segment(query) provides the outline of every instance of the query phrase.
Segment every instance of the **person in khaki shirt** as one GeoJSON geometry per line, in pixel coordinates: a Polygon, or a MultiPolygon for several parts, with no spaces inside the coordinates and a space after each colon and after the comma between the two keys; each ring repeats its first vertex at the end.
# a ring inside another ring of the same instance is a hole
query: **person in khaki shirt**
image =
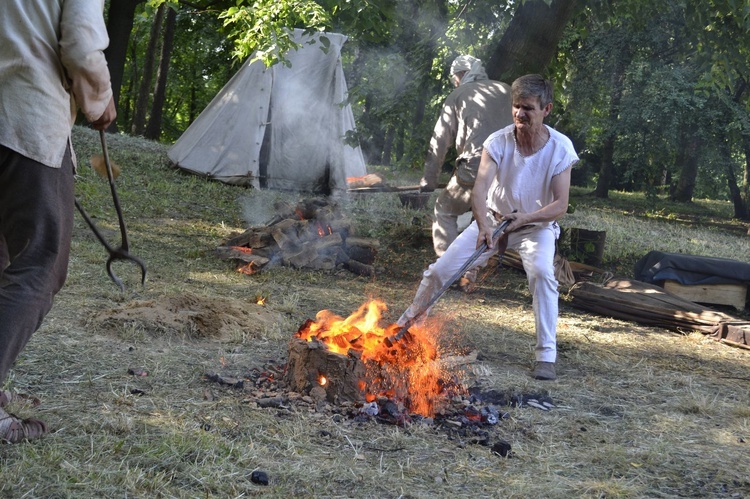
{"type": "MultiPolygon", "coordinates": [[[[424,167],[424,173],[419,185],[423,192],[431,192],[437,187],[439,174],[450,146],[456,148],[457,157],[452,175],[446,187],[439,195],[435,204],[432,231],[434,251],[439,258],[458,235],[458,217],[471,210],[471,194],[479,166],[484,140],[492,133],[512,123],[510,86],[505,83],[488,79],[481,60],[469,55],[461,55],[453,61],[450,71],[451,80],[455,88],[446,98],[439,118],[434,128],[424,167]]],[[[470,290],[475,276],[474,271],[466,277],[466,290],[470,290]]]]}
{"type": "Polygon", "coordinates": [[[116,117],[108,68],[103,52],[109,42],[103,16],[104,0],[4,0],[0,20],[0,442],[16,443],[41,437],[49,430],[44,422],[33,418],[21,419],[3,410],[19,394],[3,387],[11,366],[52,307],[53,299],[66,280],[73,222],[75,157],[71,145],[71,129],[78,108],[95,129],[105,130],[116,117]]]}

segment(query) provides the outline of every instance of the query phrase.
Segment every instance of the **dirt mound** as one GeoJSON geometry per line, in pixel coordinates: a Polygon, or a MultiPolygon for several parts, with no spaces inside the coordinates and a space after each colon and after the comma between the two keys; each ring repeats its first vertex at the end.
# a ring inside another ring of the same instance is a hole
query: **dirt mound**
{"type": "Polygon", "coordinates": [[[92,317],[91,322],[102,329],[116,330],[134,326],[147,332],[160,335],[178,335],[193,338],[206,338],[227,339],[239,335],[247,335],[254,336],[262,332],[270,325],[280,320],[279,314],[268,310],[262,305],[249,301],[244,301],[228,298],[212,298],[188,294],[175,297],[164,297],[157,300],[133,301],[116,308],[103,311],[92,317]]]}

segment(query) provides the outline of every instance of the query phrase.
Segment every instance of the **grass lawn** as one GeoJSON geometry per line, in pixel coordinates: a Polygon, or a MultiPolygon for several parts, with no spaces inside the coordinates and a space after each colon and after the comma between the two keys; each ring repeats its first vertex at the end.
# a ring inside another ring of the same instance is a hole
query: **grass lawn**
{"type": "MultiPolygon", "coordinates": [[[[110,155],[123,171],[116,184],[128,226],[132,253],[147,262],[147,287],[139,287],[140,270],[124,262],[114,266],[127,288],[122,294],[105,272],[106,253],[77,214],[68,281],[53,309],[20,358],[5,387],[41,398],[38,408],[15,402],[11,409],[20,416],[45,419],[52,433],[33,443],[0,446],[0,496],[5,497],[295,497],[546,497],[750,497],[747,467],[750,444],[750,351],[718,343],[698,332],[674,332],[590,314],[569,307],[565,292],[560,297],[558,381],[544,382],[530,378],[535,338],[530,296],[523,273],[505,267],[484,277],[476,294],[448,291],[435,308],[444,343],[480,351],[477,361],[462,368],[465,384],[512,394],[542,393],[556,404],[549,412],[526,405],[501,407],[508,417],[487,429],[490,442],[508,441],[513,451],[505,458],[438,424],[390,425],[350,418],[342,408],[287,402],[275,407],[259,407],[255,392],[206,380],[207,372],[244,379],[261,369],[286,362],[288,341],[303,323],[325,308],[346,316],[372,297],[388,304],[387,320],[394,321],[411,301],[423,269],[431,262],[430,212],[402,208],[395,193],[368,194],[340,202],[359,235],[381,241],[374,277],[361,277],[346,270],[314,271],[277,266],[247,277],[212,251],[229,236],[270,218],[274,201],[296,199],[297,194],[250,190],[212,182],[171,169],[163,145],[122,136],[108,138],[110,155]],[[254,484],[253,471],[266,472],[269,485],[254,484]],[[256,304],[258,295],[268,298],[265,305],[256,304]]],[[[603,268],[615,276],[629,278],[636,260],[652,249],[750,261],[750,241],[746,225],[732,220],[729,203],[698,201],[687,206],[615,192],[609,200],[595,200],[576,187],[572,198],[575,208],[560,225],[607,231],[603,268]]],[[[107,184],[87,166],[87,158],[99,152],[98,133],[76,127],[73,139],[80,162],[77,192],[82,203],[108,237],[116,244],[119,234],[107,184]]],[[[721,309],[746,321],[746,312],[721,309]]]]}

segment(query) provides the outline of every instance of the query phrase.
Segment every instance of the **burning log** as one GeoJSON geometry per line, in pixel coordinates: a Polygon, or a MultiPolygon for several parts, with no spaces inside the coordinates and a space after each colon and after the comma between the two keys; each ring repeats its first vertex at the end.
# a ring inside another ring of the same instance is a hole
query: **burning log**
{"type": "Polygon", "coordinates": [[[395,323],[384,327],[379,325],[381,314],[386,308],[384,303],[374,300],[361,306],[358,311],[344,319],[326,310],[318,312],[315,320],[308,320],[300,328],[289,345],[289,360],[285,380],[292,390],[306,394],[321,393],[330,401],[371,402],[383,397],[396,401],[412,412],[426,416],[434,414],[447,402],[448,368],[472,360],[468,359],[450,359],[442,364],[435,336],[427,327],[414,327],[398,342],[388,347],[384,339],[392,336],[399,327],[395,323]]]}
{"type": "Polygon", "coordinates": [[[364,264],[355,260],[347,258],[344,264],[345,268],[356,274],[364,276],[370,277],[375,275],[375,270],[373,266],[364,264]]]}
{"type": "Polygon", "coordinates": [[[295,337],[289,343],[289,358],[287,366],[286,380],[291,389],[300,393],[309,393],[315,387],[322,387],[325,393],[326,400],[333,403],[364,401],[364,386],[366,374],[365,366],[356,354],[344,355],[332,352],[323,344],[317,341],[309,342],[295,337]]]}
{"type": "Polygon", "coordinates": [[[327,200],[307,199],[293,205],[286,203],[277,203],[275,207],[279,213],[266,225],[247,229],[244,233],[232,237],[216,250],[216,254],[221,258],[241,262],[239,271],[250,274],[258,271],[274,261],[297,268],[310,268],[320,270],[332,270],[340,266],[360,275],[371,276],[375,274],[374,263],[379,246],[378,240],[351,236],[352,224],[341,215],[336,205],[327,200]]]}
{"type": "Polygon", "coordinates": [[[249,263],[253,263],[259,266],[263,266],[269,262],[269,259],[257,254],[249,248],[238,246],[220,246],[215,249],[215,253],[222,259],[234,259],[249,263]]]}

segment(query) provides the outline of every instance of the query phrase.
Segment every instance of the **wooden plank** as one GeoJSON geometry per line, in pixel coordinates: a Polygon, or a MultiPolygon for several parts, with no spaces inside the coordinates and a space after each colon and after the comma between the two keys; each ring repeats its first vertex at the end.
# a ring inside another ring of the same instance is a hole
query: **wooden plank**
{"type": "Polygon", "coordinates": [[[624,279],[620,280],[611,280],[602,285],[585,282],[577,284],[570,290],[571,303],[574,307],[612,317],[675,330],[698,330],[708,334],[719,322],[738,320],[726,314],[708,309],[688,300],[683,299],[657,286],[632,280],[624,279]]]}
{"type": "Polygon", "coordinates": [[[706,285],[702,284],[694,285],[685,285],[673,280],[666,280],[664,283],[664,289],[687,300],[698,303],[730,305],[742,311],[745,307],[747,295],[747,285],[743,284],[714,284],[706,285]]]}

